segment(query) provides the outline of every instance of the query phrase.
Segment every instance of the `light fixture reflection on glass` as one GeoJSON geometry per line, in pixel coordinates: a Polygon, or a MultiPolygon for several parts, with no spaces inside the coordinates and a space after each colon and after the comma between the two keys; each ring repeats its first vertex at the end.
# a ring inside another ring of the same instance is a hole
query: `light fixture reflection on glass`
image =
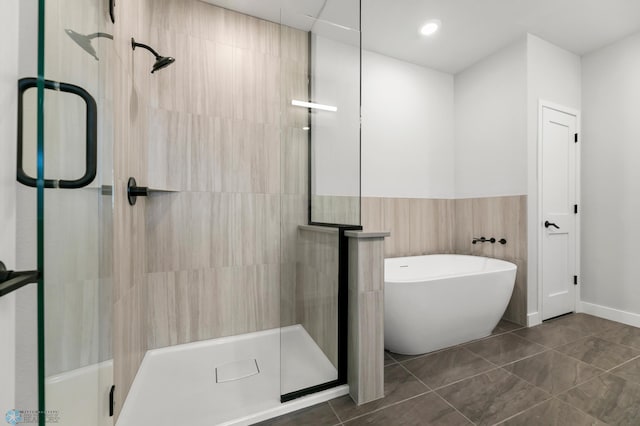
{"type": "Polygon", "coordinates": [[[310,130],[310,127],[308,126],[306,126],[301,129],[307,131],[310,130]]]}
{"type": "Polygon", "coordinates": [[[423,25],[420,29],[420,33],[425,36],[430,36],[436,33],[439,29],[441,24],[439,20],[431,20],[423,25]]]}
{"type": "Polygon", "coordinates": [[[294,106],[298,106],[313,109],[323,110],[326,111],[334,112],[338,111],[336,106],[326,105],[315,103],[308,102],[297,100],[292,100],[291,103],[294,106]]]}

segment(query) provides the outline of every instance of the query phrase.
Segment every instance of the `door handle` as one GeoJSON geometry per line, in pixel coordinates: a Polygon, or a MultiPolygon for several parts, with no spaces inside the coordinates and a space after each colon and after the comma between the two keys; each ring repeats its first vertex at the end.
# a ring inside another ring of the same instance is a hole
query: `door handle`
{"type": "MultiPolygon", "coordinates": [[[[81,178],[73,180],[61,180],[45,179],[44,184],[44,188],[67,188],[71,189],[84,187],[88,185],[95,179],[97,170],[97,106],[93,97],[85,90],[78,86],[66,83],[57,82],[45,79],[44,84],[45,89],[69,93],[76,95],[83,99],[86,105],[86,162],[85,173],[81,178]]],[[[23,137],[22,133],[23,113],[23,96],[25,91],[30,88],[37,87],[37,78],[23,78],[18,81],[18,112],[17,165],[17,180],[21,183],[27,186],[36,187],[37,183],[36,179],[26,174],[23,168],[22,160],[23,156],[23,137]]]]}
{"type": "Polygon", "coordinates": [[[544,224],[545,228],[549,228],[551,226],[556,227],[554,228],[559,229],[561,228],[554,223],[550,222],[547,220],[544,224]]]}

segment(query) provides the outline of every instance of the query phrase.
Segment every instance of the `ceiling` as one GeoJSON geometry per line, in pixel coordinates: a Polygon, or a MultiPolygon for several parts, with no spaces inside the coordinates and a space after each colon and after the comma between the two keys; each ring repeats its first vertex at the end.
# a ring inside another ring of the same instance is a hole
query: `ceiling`
{"type": "MultiPolygon", "coordinates": [[[[423,66],[454,74],[518,39],[528,32],[579,55],[595,50],[640,30],[640,0],[362,0],[362,48],[423,66]],[[432,37],[422,37],[418,31],[422,24],[431,19],[439,19],[442,23],[441,30],[432,37]]],[[[357,27],[353,6],[358,4],[356,0],[206,0],[211,3],[276,22],[280,22],[280,10],[294,10],[298,13],[317,17],[351,27],[357,27]]]]}

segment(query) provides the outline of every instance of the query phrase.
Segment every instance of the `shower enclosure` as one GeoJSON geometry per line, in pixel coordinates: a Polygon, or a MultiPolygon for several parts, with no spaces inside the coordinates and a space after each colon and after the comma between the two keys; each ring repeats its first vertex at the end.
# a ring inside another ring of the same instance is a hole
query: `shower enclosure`
{"type": "Polygon", "coordinates": [[[19,321],[19,353],[38,355],[20,357],[21,376],[16,409],[43,425],[248,424],[346,393],[346,229],[360,229],[360,1],[310,1],[289,3],[244,2],[242,10],[230,10],[234,2],[185,0],[115,2],[111,1],[35,0],[21,4],[21,14],[40,23],[32,35],[37,53],[21,49],[25,65],[20,83],[18,195],[19,269],[40,271],[39,283],[17,290],[25,321],[19,321]],[[176,60],[161,68],[151,55],[134,52],[132,39],[176,60]],[[128,204],[127,182],[132,178],[152,190],[133,205],[128,204]]]}
{"type": "Polygon", "coordinates": [[[112,172],[113,130],[111,90],[107,76],[109,61],[104,46],[112,41],[102,15],[102,3],[71,0],[53,2],[29,1],[20,3],[20,80],[16,82],[18,104],[16,208],[17,216],[17,270],[39,270],[39,280],[16,291],[17,318],[16,349],[16,409],[23,423],[76,425],[85,424],[109,424],[109,391],[113,383],[111,339],[112,285],[112,172]]]}

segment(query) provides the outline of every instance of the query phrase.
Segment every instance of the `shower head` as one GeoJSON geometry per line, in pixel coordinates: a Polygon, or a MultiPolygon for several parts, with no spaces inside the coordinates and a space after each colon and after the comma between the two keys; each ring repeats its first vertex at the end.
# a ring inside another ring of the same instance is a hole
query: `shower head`
{"type": "Polygon", "coordinates": [[[175,62],[175,58],[171,57],[166,57],[158,56],[157,58],[156,56],[156,61],[153,66],[151,73],[153,73],[166,67],[175,62]]]}
{"type": "Polygon", "coordinates": [[[111,39],[114,37],[110,34],[98,32],[86,35],[78,33],[70,29],[65,29],[65,33],[77,44],[84,50],[92,56],[97,60],[98,60],[97,54],[95,49],[92,44],[92,39],[100,37],[111,39]]]}
{"type": "Polygon", "coordinates": [[[140,43],[136,42],[134,38],[131,38],[132,49],[135,50],[136,47],[140,47],[145,49],[152,53],[155,57],[156,61],[153,66],[151,73],[153,73],[166,67],[175,62],[175,58],[171,57],[165,57],[158,54],[154,49],[147,45],[140,43]]]}

